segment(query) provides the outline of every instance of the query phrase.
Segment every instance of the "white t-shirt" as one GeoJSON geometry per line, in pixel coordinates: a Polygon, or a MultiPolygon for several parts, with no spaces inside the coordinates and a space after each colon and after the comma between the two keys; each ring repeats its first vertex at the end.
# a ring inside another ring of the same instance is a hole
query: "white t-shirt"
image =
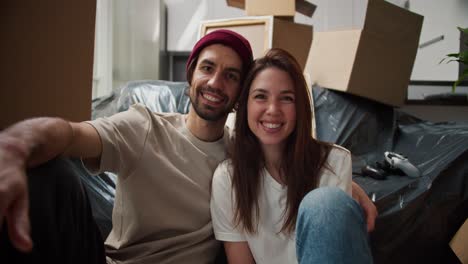
{"type": "MultiPolygon", "coordinates": [[[[297,263],[295,244],[295,233],[287,234],[280,232],[282,226],[284,221],[284,212],[286,204],[287,191],[287,187],[283,186],[273,179],[266,169],[263,170],[264,178],[259,195],[259,203],[260,217],[256,234],[249,234],[245,232],[239,227],[235,227],[233,219],[234,211],[232,196],[231,174],[232,170],[230,160],[226,160],[216,168],[213,178],[211,202],[211,212],[214,231],[216,239],[222,241],[236,242],[247,241],[250,249],[257,264],[265,263],[272,264],[297,263]]],[[[321,173],[319,184],[320,187],[329,186],[335,186],[340,188],[351,195],[352,171],[351,155],[349,151],[336,145],[331,151],[327,161],[330,167],[335,173],[325,169],[321,173]]]]}

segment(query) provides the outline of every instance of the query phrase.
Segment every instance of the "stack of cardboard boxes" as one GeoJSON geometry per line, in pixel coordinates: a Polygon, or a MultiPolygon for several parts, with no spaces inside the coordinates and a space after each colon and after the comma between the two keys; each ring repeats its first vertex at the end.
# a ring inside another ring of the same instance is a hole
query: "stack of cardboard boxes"
{"type": "Polygon", "coordinates": [[[248,17],[233,19],[228,19],[204,21],[201,25],[200,33],[200,37],[214,30],[223,28],[232,30],[244,36],[250,41],[255,58],[260,57],[270,48],[281,48],[286,50],[296,57],[299,63],[304,68],[306,64],[309,51],[312,41],[312,26],[293,22],[296,9],[302,13],[311,16],[315,7],[306,1],[297,1],[298,6],[294,0],[227,0],[227,5],[245,9],[248,17]]]}
{"type": "Polygon", "coordinates": [[[215,20],[202,22],[200,37],[213,30],[221,28],[227,28],[235,31],[245,36],[251,42],[255,58],[263,55],[264,51],[273,47],[283,48],[295,56],[312,83],[327,88],[350,93],[377,101],[388,105],[401,106],[405,102],[407,95],[407,90],[416,54],[423,20],[421,16],[382,0],[368,0],[365,22],[363,28],[350,30],[319,32],[312,33],[312,26],[294,23],[294,16],[296,11],[311,17],[316,7],[305,0],[226,0],[228,5],[245,9],[248,17],[236,19],[215,20]]]}
{"type": "Polygon", "coordinates": [[[306,72],[311,75],[311,81],[323,87],[346,92],[371,99],[388,105],[399,106],[403,105],[407,97],[407,90],[416,54],[423,20],[422,16],[381,0],[368,0],[365,20],[363,28],[350,30],[320,32],[314,33],[314,39],[307,63],[306,72]]]}

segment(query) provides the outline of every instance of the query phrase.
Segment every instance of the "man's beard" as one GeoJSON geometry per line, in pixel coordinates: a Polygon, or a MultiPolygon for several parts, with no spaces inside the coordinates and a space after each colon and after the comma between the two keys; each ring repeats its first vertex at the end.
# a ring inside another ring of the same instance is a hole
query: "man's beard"
{"type": "Polygon", "coordinates": [[[200,88],[196,91],[195,98],[189,97],[192,106],[198,116],[207,121],[215,122],[225,118],[232,109],[233,108],[233,104],[226,105],[222,108],[216,108],[209,105],[200,105],[198,98],[202,96],[200,91],[207,91],[214,92],[223,97],[223,101],[227,101],[226,95],[222,94],[213,89],[205,86],[200,88]]]}

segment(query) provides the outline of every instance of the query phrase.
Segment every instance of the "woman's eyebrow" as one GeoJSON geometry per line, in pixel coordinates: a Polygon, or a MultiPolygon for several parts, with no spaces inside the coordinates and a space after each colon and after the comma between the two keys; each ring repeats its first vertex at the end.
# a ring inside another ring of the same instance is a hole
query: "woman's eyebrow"
{"type": "Polygon", "coordinates": [[[261,88],[255,88],[251,89],[250,93],[258,92],[261,93],[268,93],[268,90],[261,88]]]}

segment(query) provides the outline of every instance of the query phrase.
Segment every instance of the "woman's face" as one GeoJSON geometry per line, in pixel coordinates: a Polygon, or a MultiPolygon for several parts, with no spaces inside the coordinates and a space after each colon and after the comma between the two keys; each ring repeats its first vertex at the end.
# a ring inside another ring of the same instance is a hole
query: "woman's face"
{"type": "Polygon", "coordinates": [[[250,129],[256,136],[259,140],[263,148],[277,147],[281,148],[285,145],[286,140],[295,128],[296,121],[295,94],[295,90],[293,82],[288,73],[275,67],[268,67],[257,74],[250,87],[249,92],[247,108],[248,124],[250,129]]]}

